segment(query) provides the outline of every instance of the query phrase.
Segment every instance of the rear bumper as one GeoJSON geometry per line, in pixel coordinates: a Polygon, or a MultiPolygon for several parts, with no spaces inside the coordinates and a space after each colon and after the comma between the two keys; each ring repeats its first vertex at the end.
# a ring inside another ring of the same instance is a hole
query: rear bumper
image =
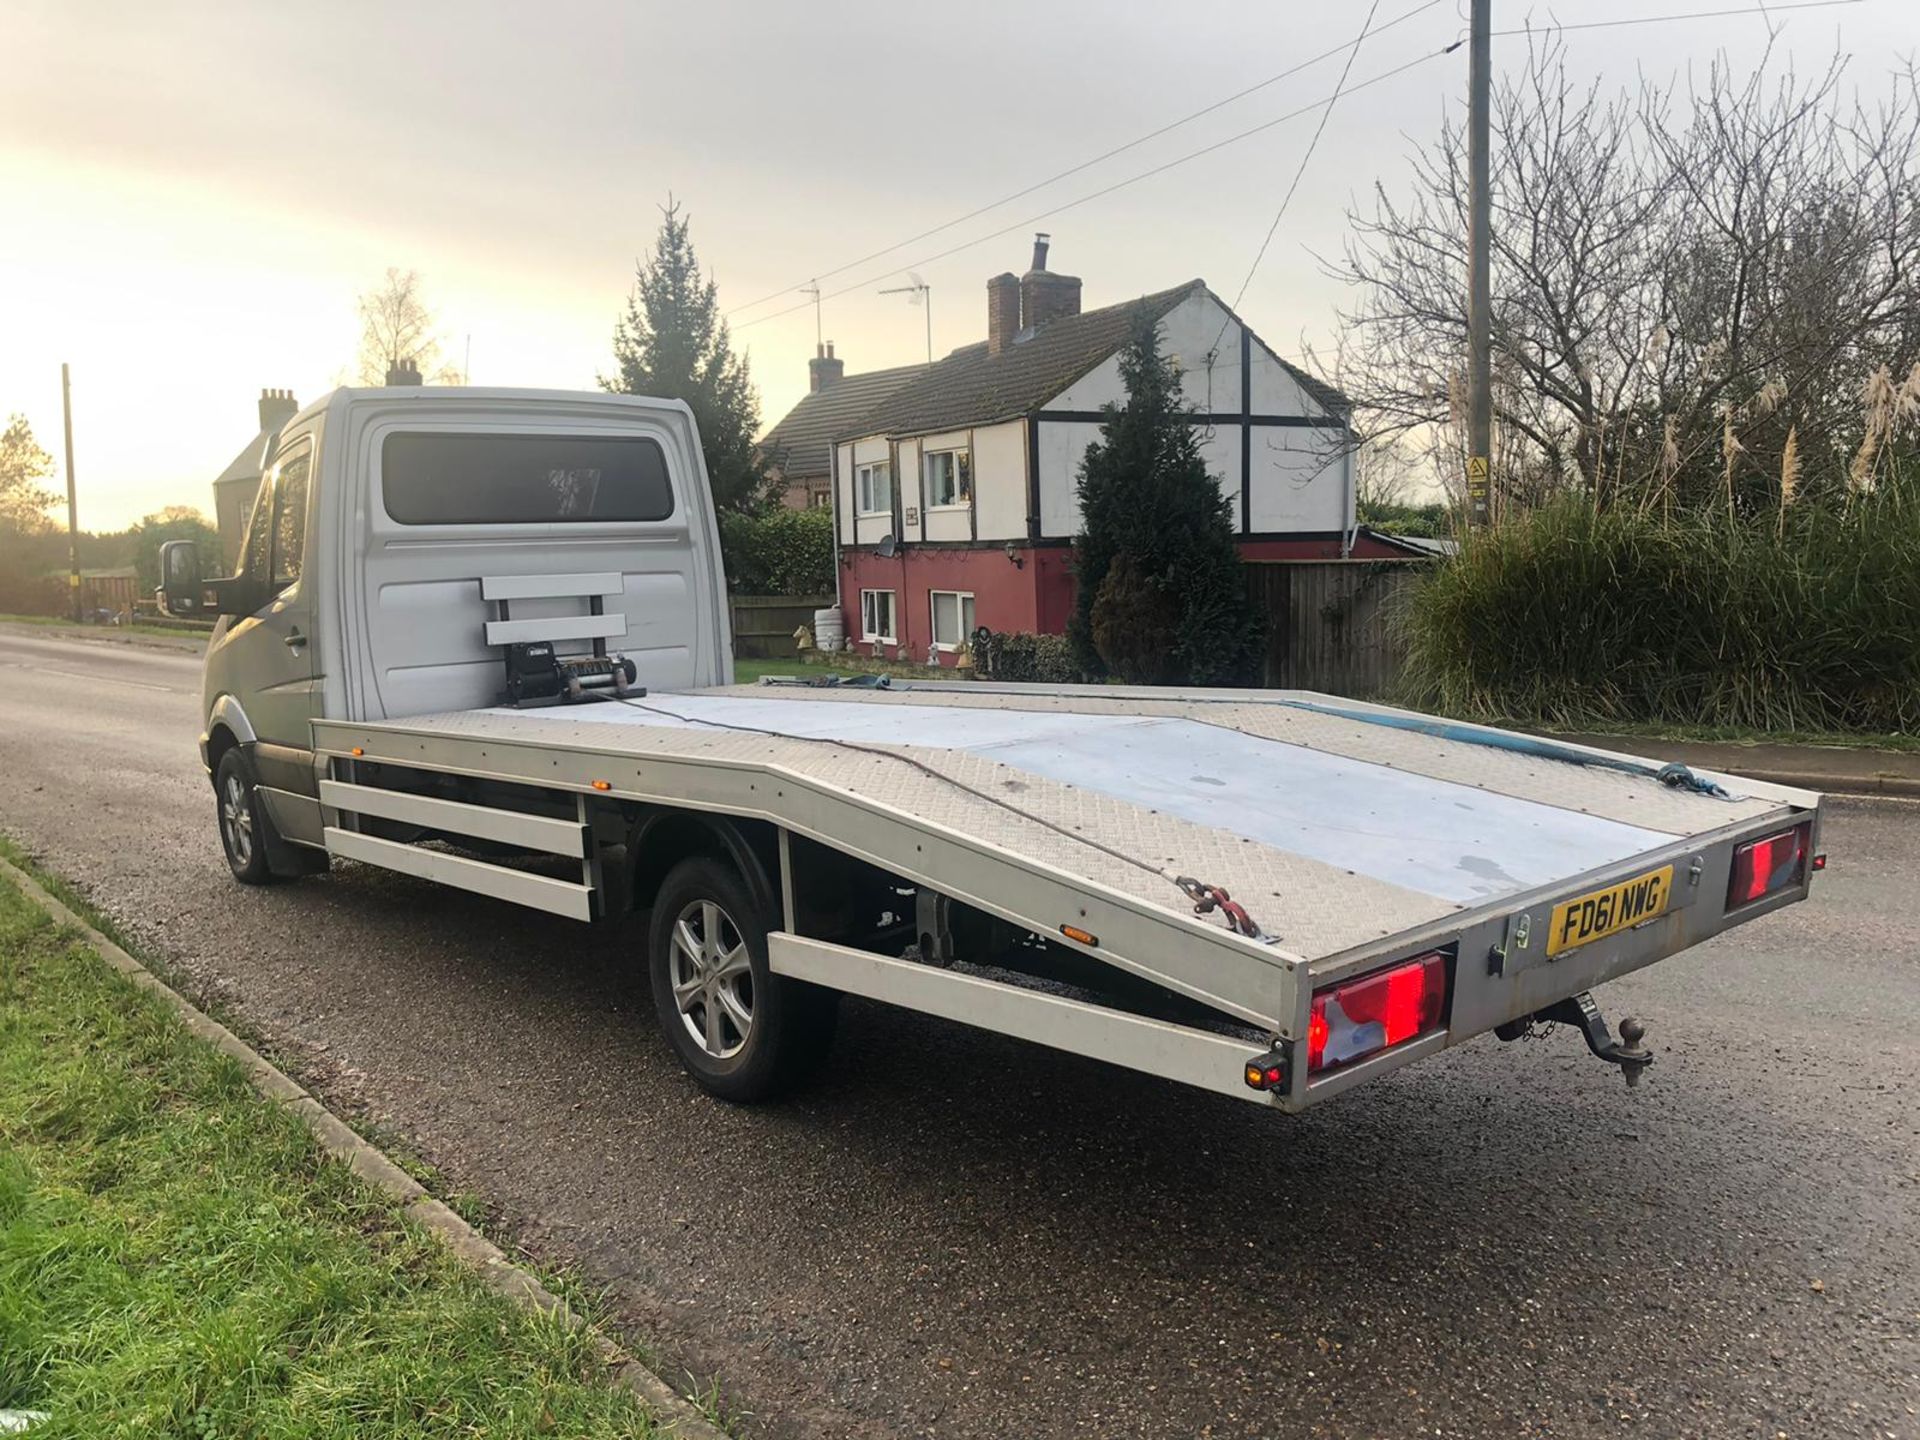
{"type": "Polygon", "coordinates": [[[1811,819],[1810,856],[1821,852],[1821,816],[1815,807],[1784,806],[1773,814],[1542,889],[1472,916],[1463,928],[1397,938],[1392,953],[1334,957],[1311,966],[1311,984],[1301,986],[1296,1034],[1304,1034],[1313,989],[1436,949],[1450,949],[1453,959],[1445,1027],[1355,1064],[1311,1078],[1306,1075],[1304,1046],[1299,1046],[1290,1084],[1277,1103],[1286,1110],[1301,1110],[1419,1058],[1467,1041],[1689,948],[1717,934],[1807,898],[1812,878],[1811,863],[1796,886],[1730,912],[1725,904],[1735,847],[1811,819]],[[1546,955],[1548,922],[1556,905],[1668,864],[1676,866],[1674,906],[1656,919],[1555,956],[1546,955]]]}

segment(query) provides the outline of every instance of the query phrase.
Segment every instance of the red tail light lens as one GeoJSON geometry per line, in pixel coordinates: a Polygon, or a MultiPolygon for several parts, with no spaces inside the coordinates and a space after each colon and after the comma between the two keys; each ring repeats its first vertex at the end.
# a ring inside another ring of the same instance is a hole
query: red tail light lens
{"type": "Polygon", "coordinates": [[[1447,988],[1446,956],[1436,952],[1316,993],[1312,1001],[1308,1037],[1308,1073],[1336,1068],[1410,1040],[1439,1026],[1444,1013],[1447,988]]]}
{"type": "Polygon", "coordinates": [[[1751,904],[1799,884],[1806,872],[1811,825],[1806,823],[1789,830],[1738,846],[1734,853],[1728,889],[1727,909],[1751,904]]]}

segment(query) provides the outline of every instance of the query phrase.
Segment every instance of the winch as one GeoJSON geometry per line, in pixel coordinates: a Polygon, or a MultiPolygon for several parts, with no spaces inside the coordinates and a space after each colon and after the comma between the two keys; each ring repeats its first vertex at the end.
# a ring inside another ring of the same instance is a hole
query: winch
{"type": "Polygon", "coordinates": [[[618,653],[574,656],[558,656],[552,641],[513,642],[504,647],[506,674],[504,702],[521,708],[610,698],[645,696],[646,690],[636,685],[637,669],[632,659],[618,653]]]}

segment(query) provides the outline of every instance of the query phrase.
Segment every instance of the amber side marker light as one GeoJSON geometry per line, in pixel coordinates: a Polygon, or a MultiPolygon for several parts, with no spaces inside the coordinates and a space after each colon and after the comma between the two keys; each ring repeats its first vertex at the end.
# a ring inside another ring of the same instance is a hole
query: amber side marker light
{"type": "Polygon", "coordinates": [[[1097,947],[1099,943],[1098,937],[1085,929],[1067,924],[1061,924],[1058,928],[1062,935],[1081,944],[1092,947],[1097,947]]]}
{"type": "Polygon", "coordinates": [[[602,779],[596,779],[591,781],[591,785],[594,790],[603,792],[611,790],[611,786],[610,782],[602,779]]]}
{"type": "Polygon", "coordinates": [[[350,754],[356,758],[362,757],[365,753],[363,747],[351,747],[350,754]]]}
{"type": "Polygon", "coordinates": [[[1286,1089],[1286,1073],[1284,1059],[1276,1049],[1247,1061],[1244,1071],[1244,1079],[1249,1088],[1262,1092],[1280,1091],[1286,1089]]]}

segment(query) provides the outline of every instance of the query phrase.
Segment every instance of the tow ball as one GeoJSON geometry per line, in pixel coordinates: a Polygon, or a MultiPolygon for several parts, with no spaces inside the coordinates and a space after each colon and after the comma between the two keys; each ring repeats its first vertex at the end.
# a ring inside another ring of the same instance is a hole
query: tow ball
{"type": "Polygon", "coordinates": [[[1628,1087],[1635,1086],[1646,1067],[1653,1063],[1654,1057],[1642,1044],[1647,1029],[1641,1021],[1628,1016],[1621,1021],[1619,1040],[1613,1037],[1605,1019],[1590,993],[1582,992],[1525,1017],[1496,1027],[1496,1034],[1503,1042],[1519,1039],[1537,1022],[1566,1024],[1579,1030],[1592,1054],[1602,1060],[1619,1066],[1628,1087]]]}

